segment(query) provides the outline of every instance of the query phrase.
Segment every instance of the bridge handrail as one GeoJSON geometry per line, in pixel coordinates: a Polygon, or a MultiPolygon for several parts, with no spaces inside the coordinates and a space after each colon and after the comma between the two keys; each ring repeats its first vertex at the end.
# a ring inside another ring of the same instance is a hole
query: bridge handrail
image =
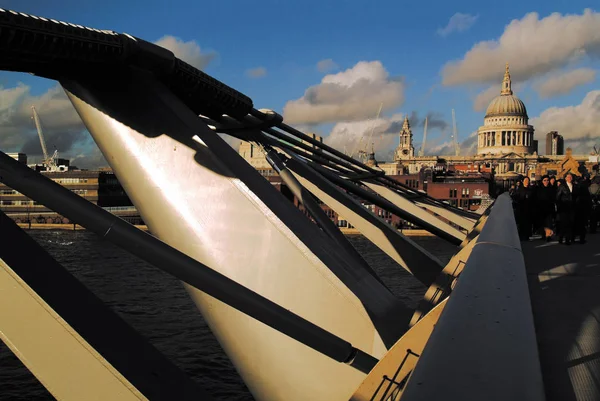
{"type": "Polygon", "coordinates": [[[137,210],[135,206],[115,206],[111,207],[103,207],[103,209],[110,212],[119,211],[135,211],[137,210]]]}
{"type": "Polygon", "coordinates": [[[455,288],[419,360],[402,396],[402,401],[434,399],[462,400],[517,400],[540,401],[545,399],[531,305],[524,262],[509,194],[503,194],[494,203],[489,217],[458,280],[455,288]]]}

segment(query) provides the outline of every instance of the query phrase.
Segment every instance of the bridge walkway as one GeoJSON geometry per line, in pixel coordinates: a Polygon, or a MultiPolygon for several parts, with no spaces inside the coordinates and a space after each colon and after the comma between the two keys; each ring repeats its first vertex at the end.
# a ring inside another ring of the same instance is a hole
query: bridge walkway
{"type": "Polygon", "coordinates": [[[547,401],[600,400],[600,234],[589,234],[586,244],[575,243],[569,246],[560,244],[556,241],[546,243],[539,239],[521,243],[526,265],[543,377],[547,401]]]}

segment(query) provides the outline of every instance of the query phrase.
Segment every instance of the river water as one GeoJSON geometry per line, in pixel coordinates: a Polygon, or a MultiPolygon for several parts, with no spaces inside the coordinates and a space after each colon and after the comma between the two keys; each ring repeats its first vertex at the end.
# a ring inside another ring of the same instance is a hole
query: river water
{"type": "MultiPolygon", "coordinates": [[[[89,232],[83,231],[29,231],[30,235],[72,274],[101,299],[175,364],[196,381],[217,399],[245,401],[253,400],[252,396],[204,322],[178,280],[89,232]]],[[[402,299],[408,306],[415,308],[426,288],[361,235],[347,237],[395,295],[402,299]]],[[[0,344],[0,401],[45,401],[54,399],[1,341],[0,344]]],[[[446,264],[455,251],[455,247],[435,237],[411,237],[446,264]]]]}

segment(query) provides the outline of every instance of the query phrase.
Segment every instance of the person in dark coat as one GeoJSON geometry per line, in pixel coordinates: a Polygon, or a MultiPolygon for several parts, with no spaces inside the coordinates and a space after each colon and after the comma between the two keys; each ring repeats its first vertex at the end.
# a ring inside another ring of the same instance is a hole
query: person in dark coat
{"type": "Polygon", "coordinates": [[[552,228],[556,234],[557,230],[557,216],[556,195],[557,191],[560,183],[557,181],[556,176],[552,175],[550,177],[550,186],[552,190],[552,196],[554,205],[554,209],[552,215],[552,228]]]}
{"type": "Polygon", "coordinates": [[[596,233],[598,228],[598,223],[600,220],[600,176],[596,176],[594,180],[592,181],[589,189],[592,200],[592,210],[590,218],[590,233],[596,233]]]}
{"type": "Polygon", "coordinates": [[[546,175],[542,177],[541,185],[536,188],[535,203],[535,210],[537,214],[536,226],[542,234],[542,238],[550,241],[553,234],[553,217],[555,210],[555,197],[556,197],[554,188],[550,184],[550,177],[546,175]]]}
{"type": "Polygon", "coordinates": [[[577,194],[575,201],[575,206],[574,235],[579,237],[581,245],[582,244],[586,243],[587,224],[590,218],[592,210],[592,197],[589,188],[591,183],[589,178],[585,178],[576,188],[577,194]]]}
{"type": "Polygon", "coordinates": [[[518,186],[514,196],[517,214],[516,213],[519,236],[522,241],[527,241],[531,237],[534,218],[534,200],[535,194],[534,189],[530,184],[530,180],[528,176],[523,178],[522,185],[518,186]]]}
{"type": "Polygon", "coordinates": [[[558,188],[556,198],[558,217],[558,229],[559,243],[563,243],[563,240],[565,240],[566,245],[570,245],[573,240],[573,234],[575,214],[575,201],[576,193],[574,192],[575,188],[575,184],[573,182],[573,175],[569,172],[558,188]]]}

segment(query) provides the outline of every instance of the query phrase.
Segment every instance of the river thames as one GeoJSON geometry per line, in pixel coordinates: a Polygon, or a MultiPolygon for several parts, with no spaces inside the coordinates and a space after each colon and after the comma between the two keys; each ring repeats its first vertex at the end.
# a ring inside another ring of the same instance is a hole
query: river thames
{"type": "MultiPolygon", "coordinates": [[[[178,280],[102,239],[93,233],[85,231],[40,231],[30,230],[29,234],[72,274],[153,344],[160,351],[187,374],[195,380],[217,399],[244,401],[254,400],[178,280]]],[[[398,266],[395,262],[360,235],[350,235],[349,239],[395,295],[413,309],[424,293],[424,286],[398,266]]],[[[5,401],[55,400],[4,344],[0,342],[0,400],[5,401]]],[[[435,237],[410,237],[446,264],[457,248],[435,237]]]]}

